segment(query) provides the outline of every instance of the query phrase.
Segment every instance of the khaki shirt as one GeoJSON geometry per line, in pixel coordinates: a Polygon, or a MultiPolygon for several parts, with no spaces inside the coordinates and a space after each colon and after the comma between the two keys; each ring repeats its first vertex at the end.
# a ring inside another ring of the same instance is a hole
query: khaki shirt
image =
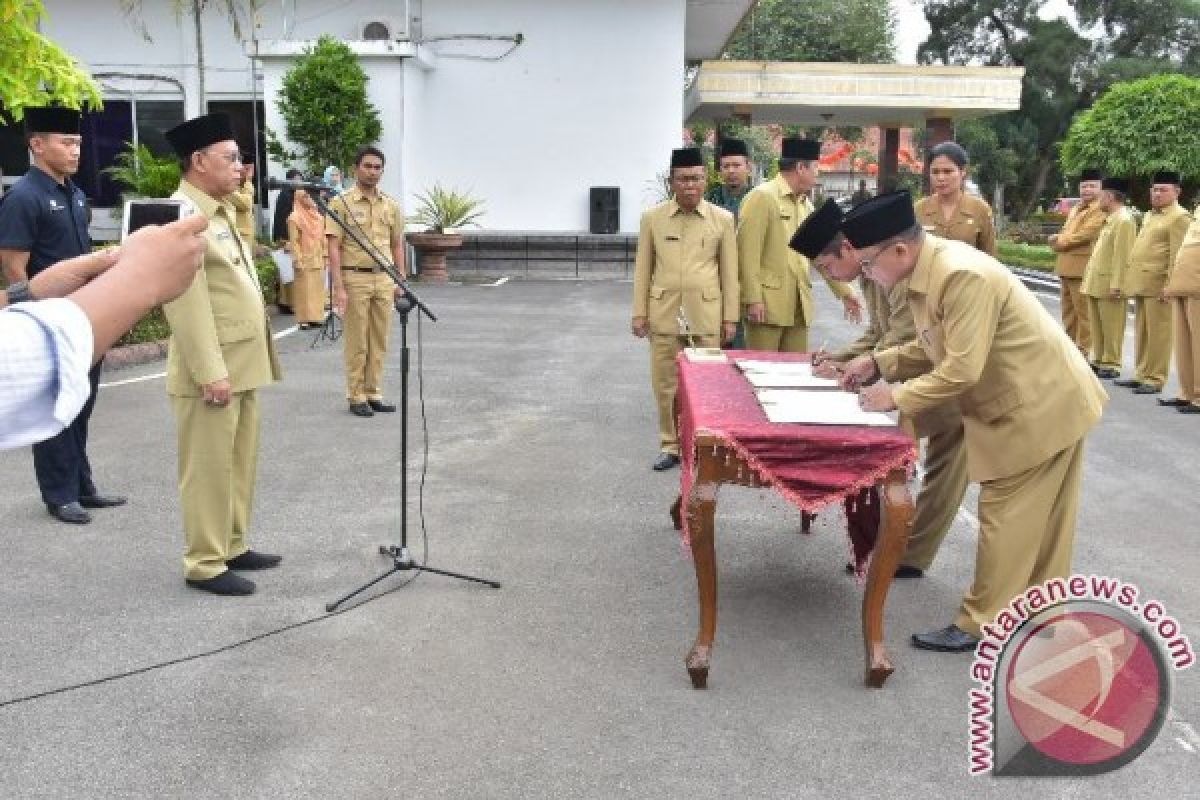
{"type": "MultiPolygon", "coordinates": [[[[756,187],[744,198],[739,212],[737,233],[741,296],[741,304],[764,303],[766,307],[766,324],[776,326],[811,325],[814,318],[814,305],[808,260],[789,247],[790,239],[803,221],[813,210],[808,198],[794,194],[782,175],[772,180],[756,187]]],[[[827,284],[836,296],[843,298],[854,293],[849,284],[828,280],[827,284]]]]}
{"type": "Polygon", "coordinates": [[[925,413],[946,402],[957,402],[963,418],[968,477],[977,482],[996,480],[1026,471],[1081,440],[1101,415],[1107,395],[1080,352],[1058,323],[1012,272],[995,259],[963,243],[926,236],[909,279],[907,299],[918,332],[915,341],[874,354],[884,380],[907,382],[893,388],[894,401],[901,412],[911,415],[925,413]]]}
{"type": "MultiPolygon", "coordinates": [[[[372,199],[363,193],[357,186],[328,201],[329,207],[360,238],[372,245],[389,263],[392,259],[392,243],[403,236],[404,218],[399,206],[392,198],[380,192],[372,199]]],[[[326,219],[326,235],[336,240],[329,244],[340,248],[341,268],[373,268],[377,266],[371,256],[352,239],[347,236],[334,219],[326,219]]]]}
{"type": "Polygon", "coordinates": [[[178,396],[200,396],[204,386],[227,377],[234,392],[253,390],[279,379],[281,371],[250,247],[236,230],[232,205],[218,201],[184,180],[172,198],[187,200],[210,221],[204,235],[206,246],[202,266],[191,285],[179,298],[162,306],[171,330],[168,354],[166,386],[168,394],[178,396]]]}
{"type": "Polygon", "coordinates": [[[736,234],[733,214],[704,200],[691,212],[686,212],[672,199],[642,213],[634,273],[633,318],[647,318],[652,333],[670,335],[690,334],[709,336],[720,335],[722,322],[737,322],[739,295],[736,234]],[[679,311],[682,306],[690,330],[681,330],[679,311]]]}
{"type": "Polygon", "coordinates": [[[989,205],[981,199],[964,193],[955,212],[948,221],[943,218],[936,196],[928,196],[917,202],[914,207],[918,223],[929,233],[941,238],[964,242],[994,257],[996,253],[996,235],[992,211],[989,205]]]}
{"type": "Polygon", "coordinates": [[[866,353],[885,349],[912,341],[916,335],[914,322],[906,301],[908,279],[901,279],[890,291],[875,282],[862,277],[859,282],[868,312],[868,325],[866,330],[859,338],[843,349],[831,355],[832,360],[843,362],[866,353]]]}
{"type": "Polygon", "coordinates": [[[1109,298],[1111,290],[1122,288],[1137,233],[1136,223],[1129,209],[1123,205],[1119,210],[1110,213],[1089,258],[1081,286],[1082,293],[1100,299],[1109,298]]]}
{"type": "MultiPolygon", "coordinates": [[[[833,360],[844,362],[864,353],[882,351],[912,342],[916,337],[915,323],[907,301],[908,279],[900,279],[890,291],[878,284],[863,277],[859,281],[868,311],[868,327],[866,332],[854,342],[831,356],[833,360]]],[[[907,418],[917,439],[962,426],[961,417],[956,403],[951,402],[914,416],[907,418]]]]}
{"type": "Polygon", "coordinates": [[[1057,254],[1056,258],[1055,271],[1059,276],[1069,278],[1082,278],[1090,255],[1107,218],[1107,213],[1100,208],[1098,201],[1087,203],[1080,203],[1071,210],[1052,247],[1057,254]]]}
{"type": "Polygon", "coordinates": [[[252,181],[248,181],[226,199],[236,211],[235,226],[245,241],[249,244],[253,245],[256,239],[255,235],[254,204],[254,186],[252,181]]]}
{"type": "Polygon", "coordinates": [[[1129,268],[1124,278],[1124,293],[1130,296],[1157,297],[1167,283],[1191,220],[1191,216],[1177,202],[1164,209],[1149,211],[1143,218],[1141,228],[1135,241],[1130,256],[1129,268]]]}
{"type": "Polygon", "coordinates": [[[1200,205],[1193,212],[1193,220],[1189,226],[1176,258],[1175,265],[1165,291],[1170,296],[1189,296],[1200,295],[1200,205]]]}

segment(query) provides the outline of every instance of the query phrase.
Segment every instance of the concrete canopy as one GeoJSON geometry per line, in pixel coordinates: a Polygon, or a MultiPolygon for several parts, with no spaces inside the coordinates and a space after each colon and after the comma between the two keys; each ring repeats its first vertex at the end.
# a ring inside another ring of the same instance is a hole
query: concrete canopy
{"type": "Polygon", "coordinates": [[[930,119],[963,120],[1019,109],[1023,67],[962,67],[829,63],[707,61],[702,64],[685,96],[684,118],[687,122],[733,119],[755,124],[907,127],[924,124],[930,119]]]}
{"type": "Polygon", "coordinates": [[[740,22],[754,4],[756,0],[687,0],[686,7],[685,40],[685,59],[691,62],[703,59],[718,58],[740,22]]]}

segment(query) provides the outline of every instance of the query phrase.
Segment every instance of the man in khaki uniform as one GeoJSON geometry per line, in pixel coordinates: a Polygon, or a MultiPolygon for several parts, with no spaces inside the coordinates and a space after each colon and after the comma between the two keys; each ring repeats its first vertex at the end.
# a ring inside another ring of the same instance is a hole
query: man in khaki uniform
{"type": "Polygon", "coordinates": [[[404,240],[404,218],[398,203],[378,189],[385,162],[384,154],[373,146],[361,149],[355,158],[356,186],[329,201],[331,210],[372,250],[368,253],[346,234],[334,219],[326,220],[326,234],[329,239],[328,256],[333,288],[333,305],[338,314],[344,317],[344,355],[349,411],[357,416],[370,418],[376,412],[395,412],[396,406],[383,401],[382,374],[391,326],[394,301],[405,293],[377,264],[375,259],[390,259],[402,279],[407,277],[404,240]]]}
{"type": "Polygon", "coordinates": [[[1060,299],[1062,322],[1068,334],[1086,357],[1090,348],[1090,329],[1087,303],[1082,293],[1082,279],[1086,265],[1107,216],[1100,207],[1098,199],[1102,176],[1099,169],[1084,169],[1079,184],[1080,203],[1071,210],[1060,232],[1049,237],[1048,244],[1056,253],[1055,271],[1060,281],[1060,299]]]}
{"type": "Polygon", "coordinates": [[[948,402],[957,402],[964,419],[968,476],[981,484],[978,512],[980,527],[975,579],[953,624],[934,632],[912,636],[915,647],[946,652],[969,652],[978,642],[980,631],[1015,596],[1033,584],[1069,574],[1082,470],[1083,439],[1101,416],[1106,394],[1071,340],[1033,294],[1002,264],[971,246],[927,235],[917,223],[905,192],[870,200],[846,215],[841,230],[859,252],[864,274],[888,289],[907,276],[907,296],[918,334],[913,342],[855,358],[843,372],[842,386],[850,390],[880,376],[884,379],[861,390],[860,401],[865,410],[921,414],[948,402]]]}
{"type": "Polygon", "coordinates": [[[187,202],[210,221],[204,236],[207,246],[201,270],[186,293],[163,307],[172,332],[167,367],[167,388],[177,425],[179,480],[186,544],[184,563],[187,585],[223,596],[252,594],[256,584],[229,570],[258,570],[277,566],[282,557],[253,551],[247,545],[255,481],[259,439],[259,416],[256,389],[280,379],[280,370],[250,248],[236,229],[233,208],[224,201],[240,185],[240,156],[227,115],[212,114],[184,122],[165,135],[184,163],[183,180],[173,197],[187,202]]]}
{"type": "MultiPolygon", "coordinates": [[[[753,350],[792,352],[808,352],[808,332],[814,318],[814,305],[808,260],[787,246],[803,219],[813,211],[807,194],[816,184],[819,172],[820,145],[818,141],[799,138],[784,138],[778,177],[755,188],[747,195],[740,208],[737,233],[741,299],[744,310],[746,348],[753,350]]],[[[828,281],[830,288],[843,302],[847,315],[854,319],[861,319],[861,304],[852,287],[844,283],[828,281]]]]}
{"type": "Polygon", "coordinates": [[[1129,268],[1125,275],[1124,294],[1133,298],[1135,305],[1135,376],[1131,379],[1114,381],[1114,385],[1133,389],[1134,394],[1158,394],[1166,382],[1170,359],[1172,329],[1171,308],[1164,290],[1191,219],[1190,215],[1178,203],[1181,187],[1181,176],[1174,172],[1159,172],[1153,178],[1150,195],[1151,209],[1144,217],[1130,257],[1129,268]]]}
{"type": "Polygon", "coordinates": [[[674,415],[674,403],[677,386],[676,356],[689,342],[700,347],[715,347],[734,338],[738,309],[737,245],[733,214],[703,199],[706,172],[701,151],[693,147],[673,151],[670,163],[670,182],[674,198],[642,213],[635,266],[631,333],[640,338],[650,338],[651,377],[658,408],[661,453],[652,468],[659,472],[677,466],[680,453],[674,415]]]}
{"type": "MultiPolygon", "coordinates": [[[[847,347],[831,354],[813,353],[814,372],[821,377],[837,378],[854,357],[909,343],[916,338],[915,324],[907,302],[907,277],[888,289],[862,276],[857,252],[839,231],[843,215],[835,200],[828,201],[804,221],[791,241],[791,247],[809,259],[824,276],[839,281],[859,280],[868,310],[868,330],[847,347]]],[[[931,565],[943,540],[953,525],[967,488],[966,453],[963,443],[963,423],[956,403],[948,403],[903,422],[917,438],[926,438],[923,465],[924,478],[916,503],[916,511],[905,555],[895,574],[898,578],[920,578],[931,565]]]]}
{"type": "Polygon", "coordinates": [[[1118,178],[1104,178],[1099,203],[1107,218],[1087,263],[1082,284],[1082,292],[1088,299],[1090,334],[1092,350],[1091,367],[1101,378],[1118,378],[1121,368],[1127,303],[1122,289],[1137,233],[1136,223],[1125,203],[1129,182],[1118,178]]]}
{"type": "Polygon", "coordinates": [[[1173,308],[1175,361],[1180,385],[1180,392],[1178,398],[1158,399],[1160,406],[1175,408],[1182,413],[1200,414],[1200,206],[1197,206],[1175,261],[1165,292],[1173,308]]]}

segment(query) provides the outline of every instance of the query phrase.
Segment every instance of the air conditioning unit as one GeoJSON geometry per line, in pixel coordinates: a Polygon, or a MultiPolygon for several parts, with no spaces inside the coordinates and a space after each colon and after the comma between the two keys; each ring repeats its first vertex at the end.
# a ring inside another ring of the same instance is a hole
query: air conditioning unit
{"type": "Polygon", "coordinates": [[[410,17],[407,11],[407,3],[402,3],[403,15],[391,17],[372,17],[360,19],[356,33],[356,38],[365,41],[389,41],[406,40],[410,39],[409,22],[410,17]]]}

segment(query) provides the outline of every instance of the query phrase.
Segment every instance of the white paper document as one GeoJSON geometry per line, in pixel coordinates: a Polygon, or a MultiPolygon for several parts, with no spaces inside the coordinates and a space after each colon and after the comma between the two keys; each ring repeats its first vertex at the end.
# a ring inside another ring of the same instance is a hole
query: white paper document
{"type": "Polygon", "coordinates": [[[818,377],[813,374],[812,367],[810,363],[798,363],[740,360],[736,363],[752,386],[757,387],[828,389],[835,389],[839,386],[837,380],[818,377]]]}
{"type": "Polygon", "coordinates": [[[810,391],[768,388],[755,390],[757,397],[770,422],[824,425],[845,425],[895,427],[897,423],[885,413],[864,411],[860,408],[858,394],[839,391],[810,391]]]}
{"type": "Polygon", "coordinates": [[[277,267],[281,283],[286,284],[291,284],[294,280],[294,270],[291,255],[281,249],[271,251],[271,255],[277,267]]]}

